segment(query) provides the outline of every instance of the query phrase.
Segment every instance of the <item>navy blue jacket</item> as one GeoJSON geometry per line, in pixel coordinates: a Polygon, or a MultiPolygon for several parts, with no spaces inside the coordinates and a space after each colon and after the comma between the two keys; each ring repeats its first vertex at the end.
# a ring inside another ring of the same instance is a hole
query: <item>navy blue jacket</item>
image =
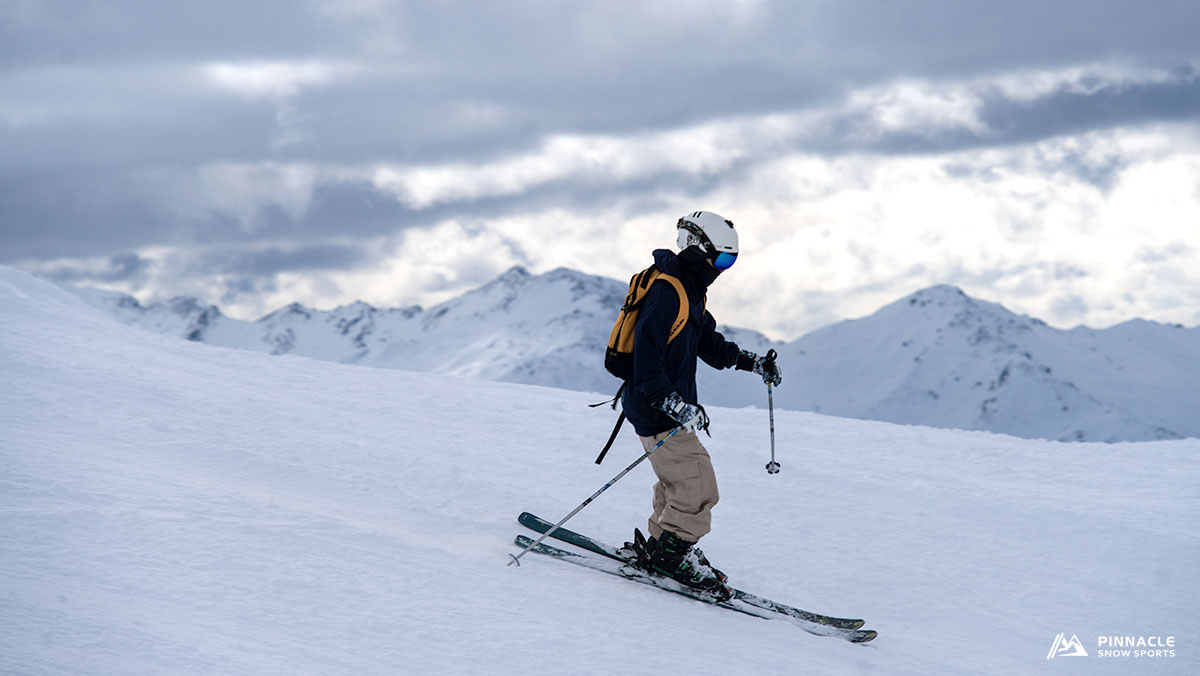
{"type": "Polygon", "coordinates": [[[696,370],[698,357],[714,368],[725,369],[735,365],[739,351],[738,346],[717,332],[715,318],[704,309],[704,288],[688,276],[683,266],[674,253],[668,250],[657,250],[653,253],[656,266],[662,271],[680,279],[687,293],[690,306],[688,322],[676,338],[668,343],[670,329],[678,314],[680,294],[664,280],[653,283],[646,296],[635,326],[633,355],[634,359],[633,375],[625,387],[622,399],[624,413],[639,436],[653,436],[673,429],[678,423],[653,407],[653,403],[660,401],[673,391],[678,391],[685,402],[698,405],[696,370]]]}

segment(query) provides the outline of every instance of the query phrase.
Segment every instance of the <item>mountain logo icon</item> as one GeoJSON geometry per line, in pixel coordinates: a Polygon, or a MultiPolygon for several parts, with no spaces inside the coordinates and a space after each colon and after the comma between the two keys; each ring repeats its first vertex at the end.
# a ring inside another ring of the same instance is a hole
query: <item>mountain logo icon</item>
{"type": "Polygon", "coordinates": [[[1077,636],[1073,634],[1069,640],[1065,638],[1065,634],[1059,633],[1056,637],[1048,654],[1046,659],[1052,659],[1056,657],[1071,657],[1082,656],[1086,657],[1087,653],[1077,636]]]}

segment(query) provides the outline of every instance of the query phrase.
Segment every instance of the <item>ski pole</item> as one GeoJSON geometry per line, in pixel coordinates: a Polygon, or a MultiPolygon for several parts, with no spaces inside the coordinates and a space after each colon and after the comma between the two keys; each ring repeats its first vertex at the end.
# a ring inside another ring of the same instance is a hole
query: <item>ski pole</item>
{"type": "Polygon", "coordinates": [[[506,565],[520,564],[520,558],[547,538],[571,518],[579,512],[606,490],[628,473],[682,429],[681,427],[675,427],[670,433],[617,475],[547,531],[535,541],[518,554],[508,554],[512,560],[506,565]]]}
{"type": "MultiPolygon", "coordinates": [[[[773,409],[773,387],[771,382],[767,382],[770,434],[771,461],[766,465],[766,469],[769,474],[776,474],[780,472],[780,465],[775,459],[775,433],[773,409]]],[[[772,362],[776,359],[777,355],[774,349],[770,349],[766,356],[766,361],[772,362]]]]}

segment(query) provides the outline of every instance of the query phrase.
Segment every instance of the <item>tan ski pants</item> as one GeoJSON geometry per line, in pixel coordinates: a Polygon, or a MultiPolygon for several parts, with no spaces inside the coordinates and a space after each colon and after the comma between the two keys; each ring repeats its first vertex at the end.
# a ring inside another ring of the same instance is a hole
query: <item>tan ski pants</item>
{"type": "MultiPolygon", "coordinates": [[[[659,480],[653,490],[653,513],[648,522],[649,534],[657,539],[665,529],[688,541],[696,542],[711,530],[711,510],[719,500],[716,478],[709,455],[694,432],[680,432],[668,440],[648,457],[659,480]]],[[[649,450],[671,432],[667,431],[654,437],[639,437],[645,450],[649,450]]]]}

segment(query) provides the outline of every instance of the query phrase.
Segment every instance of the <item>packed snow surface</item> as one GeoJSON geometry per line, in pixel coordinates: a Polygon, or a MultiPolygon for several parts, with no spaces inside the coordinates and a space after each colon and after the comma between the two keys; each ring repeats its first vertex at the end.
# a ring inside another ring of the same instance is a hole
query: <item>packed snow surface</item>
{"type": "MultiPolygon", "coordinates": [[[[1111,444],[1063,443],[776,411],[779,475],[768,475],[767,413],[761,408],[711,408],[713,456],[723,494],[704,551],[740,588],[819,612],[864,618],[881,636],[868,646],[809,635],[789,623],[752,618],[532,554],[518,567],[505,566],[523,509],[556,521],[638,456],[640,447],[626,430],[603,466],[591,464],[612,423],[611,411],[586,408],[595,394],[341,364],[209,346],[126,327],[49,283],[0,266],[0,673],[7,674],[611,674],[1197,674],[1200,540],[1200,440],[1111,444]],[[1100,657],[1098,636],[1174,636],[1174,657],[1100,657]],[[1090,656],[1046,658],[1056,636],[1078,636],[1090,656]]],[[[644,462],[570,522],[578,530],[617,543],[646,521],[653,473],[644,462]]],[[[755,376],[724,371],[728,383],[755,376]]]]}

